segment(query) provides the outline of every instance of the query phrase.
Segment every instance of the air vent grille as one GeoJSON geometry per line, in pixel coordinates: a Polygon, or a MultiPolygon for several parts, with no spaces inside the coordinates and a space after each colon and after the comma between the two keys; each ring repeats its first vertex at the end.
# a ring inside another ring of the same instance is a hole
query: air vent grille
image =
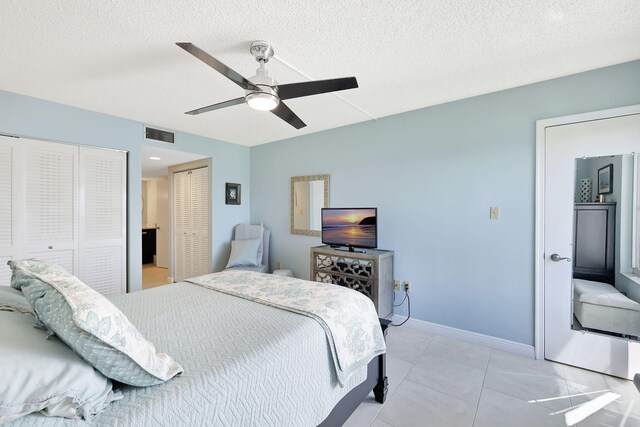
{"type": "Polygon", "coordinates": [[[155,140],[170,143],[174,143],[174,133],[167,131],[153,128],[149,127],[145,127],[145,135],[146,139],[155,140]]]}

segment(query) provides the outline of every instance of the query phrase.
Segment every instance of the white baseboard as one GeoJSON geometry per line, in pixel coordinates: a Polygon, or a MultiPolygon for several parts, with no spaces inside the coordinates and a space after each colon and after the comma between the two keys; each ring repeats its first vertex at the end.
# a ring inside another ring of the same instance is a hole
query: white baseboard
{"type": "MultiPolygon", "coordinates": [[[[500,338],[433,323],[417,319],[409,319],[405,325],[406,326],[415,330],[432,334],[444,336],[475,344],[480,345],[530,358],[535,358],[534,346],[524,344],[500,338]]],[[[393,315],[393,323],[397,324],[406,320],[406,316],[393,315]]]]}

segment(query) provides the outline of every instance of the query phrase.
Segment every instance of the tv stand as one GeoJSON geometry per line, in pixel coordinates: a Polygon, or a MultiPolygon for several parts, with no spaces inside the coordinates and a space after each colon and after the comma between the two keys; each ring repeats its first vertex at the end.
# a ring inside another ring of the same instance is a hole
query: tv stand
{"type": "Polygon", "coordinates": [[[327,283],[331,283],[351,288],[367,296],[372,300],[380,318],[389,318],[393,313],[393,251],[370,249],[361,252],[344,248],[340,249],[325,245],[311,248],[311,263],[310,280],[327,283]]]}

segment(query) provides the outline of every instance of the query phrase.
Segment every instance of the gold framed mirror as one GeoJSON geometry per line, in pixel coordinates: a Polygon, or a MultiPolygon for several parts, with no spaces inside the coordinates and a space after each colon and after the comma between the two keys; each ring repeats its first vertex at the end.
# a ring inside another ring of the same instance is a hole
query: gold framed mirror
{"type": "Polygon", "coordinates": [[[321,236],[321,208],[328,207],[329,201],[329,174],[322,175],[300,176],[291,177],[291,233],[296,234],[314,236],[321,236]]]}

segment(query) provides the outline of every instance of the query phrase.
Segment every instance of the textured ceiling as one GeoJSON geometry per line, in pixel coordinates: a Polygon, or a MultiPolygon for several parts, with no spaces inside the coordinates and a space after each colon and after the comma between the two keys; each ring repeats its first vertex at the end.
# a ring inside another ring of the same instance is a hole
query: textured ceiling
{"type": "Polygon", "coordinates": [[[0,89],[41,98],[164,127],[176,129],[249,146],[323,130],[640,58],[640,2],[636,0],[520,0],[516,2],[480,0],[455,1],[413,0],[400,1],[274,0],[267,1],[153,0],[58,0],[1,0],[0,5],[0,89]],[[248,78],[254,74],[257,64],[247,51],[254,39],[265,39],[274,45],[276,56],[268,65],[271,76],[282,83],[356,75],[360,88],[343,92],[290,100],[286,102],[308,125],[298,131],[271,114],[252,110],[245,104],[196,116],[184,116],[185,111],[244,95],[241,89],[176,46],[177,41],[191,41],[248,78]]]}

